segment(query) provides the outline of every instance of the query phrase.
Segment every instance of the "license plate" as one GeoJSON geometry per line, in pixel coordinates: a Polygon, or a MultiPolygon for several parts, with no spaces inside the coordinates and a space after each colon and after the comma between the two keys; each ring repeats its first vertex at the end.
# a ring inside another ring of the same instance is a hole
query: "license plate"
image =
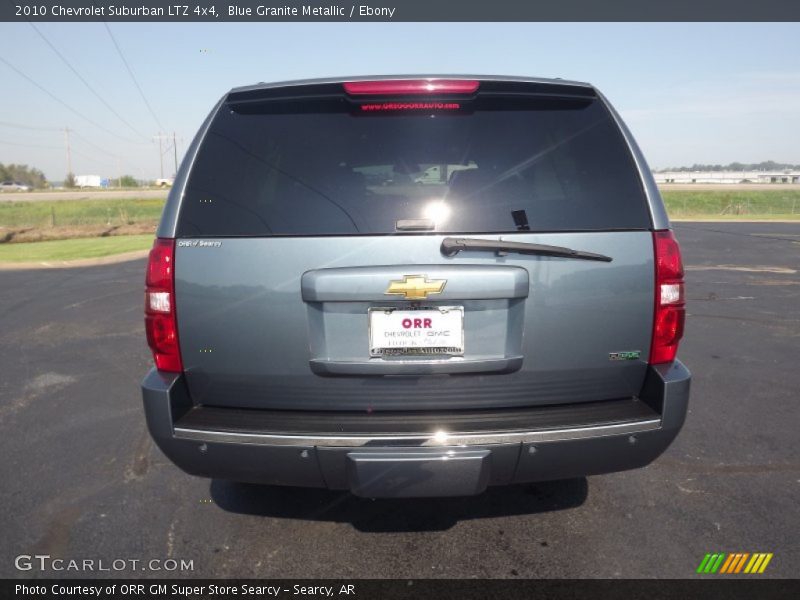
{"type": "Polygon", "coordinates": [[[445,355],[464,355],[464,308],[452,306],[413,310],[400,310],[388,308],[372,308],[368,310],[369,324],[369,347],[371,356],[412,355],[416,356],[445,355]]]}

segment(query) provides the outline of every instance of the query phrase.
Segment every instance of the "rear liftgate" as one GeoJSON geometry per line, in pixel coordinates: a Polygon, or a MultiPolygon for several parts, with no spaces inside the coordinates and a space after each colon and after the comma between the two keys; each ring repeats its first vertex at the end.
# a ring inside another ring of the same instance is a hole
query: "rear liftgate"
{"type": "MultiPolygon", "coordinates": [[[[529,287],[527,271],[519,267],[410,265],[406,266],[324,269],[307,272],[302,278],[302,295],[309,308],[311,343],[311,368],[316,373],[326,375],[408,375],[509,372],[520,368],[522,361],[521,347],[524,303],[529,287]],[[369,355],[358,351],[369,346],[369,355]],[[368,328],[363,328],[366,313],[368,328]]],[[[369,497],[391,496],[402,497],[478,494],[486,488],[489,478],[491,451],[487,449],[402,447],[394,450],[372,450],[365,448],[347,453],[347,476],[350,489],[357,495],[369,497]]]]}

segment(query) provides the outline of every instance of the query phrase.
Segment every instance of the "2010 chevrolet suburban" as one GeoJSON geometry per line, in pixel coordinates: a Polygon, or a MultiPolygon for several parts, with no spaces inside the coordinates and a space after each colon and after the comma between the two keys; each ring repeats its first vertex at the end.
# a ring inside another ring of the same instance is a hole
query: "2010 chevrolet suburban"
{"type": "Polygon", "coordinates": [[[192,142],[168,199],[149,260],[146,282],[146,331],[156,364],[141,384],[148,427],[159,447],[177,465],[190,474],[249,482],[344,489],[368,498],[480,494],[487,486],[566,478],[641,467],[656,459],[679,433],[687,410],[691,373],[675,358],[684,323],[683,271],[679,248],[645,160],[618,114],[592,85],[570,81],[503,77],[416,77],[309,80],[235,88],[219,101],[192,142]],[[418,177],[436,167],[438,177],[418,177]]]}

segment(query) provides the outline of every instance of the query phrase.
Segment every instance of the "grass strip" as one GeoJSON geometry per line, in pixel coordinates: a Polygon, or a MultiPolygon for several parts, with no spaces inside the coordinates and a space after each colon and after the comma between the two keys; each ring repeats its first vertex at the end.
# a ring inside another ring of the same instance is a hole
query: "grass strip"
{"type": "Polygon", "coordinates": [[[165,200],[156,198],[131,198],[129,199],[101,199],[18,201],[0,201],[0,227],[12,229],[28,227],[61,227],[93,225],[119,226],[140,223],[156,223],[160,217],[165,200]]]}
{"type": "Polygon", "coordinates": [[[128,236],[85,238],[12,244],[0,244],[0,262],[51,262],[103,257],[123,253],[148,249],[153,245],[153,235],[132,235],[128,236]]]}

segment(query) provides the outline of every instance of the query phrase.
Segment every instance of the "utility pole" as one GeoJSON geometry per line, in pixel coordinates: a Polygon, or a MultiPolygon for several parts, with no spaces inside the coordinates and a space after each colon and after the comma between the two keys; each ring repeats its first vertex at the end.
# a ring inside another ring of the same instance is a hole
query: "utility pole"
{"type": "Polygon", "coordinates": [[[173,132],[173,139],[174,161],[174,168],[173,177],[177,175],[177,151],[176,134],[177,133],[173,132]]]}
{"type": "Polygon", "coordinates": [[[159,148],[160,170],[160,178],[163,178],[163,162],[162,141],[162,137],[160,133],[159,132],[158,138],[159,144],[159,148]]]}
{"type": "Polygon", "coordinates": [[[122,173],[121,166],[121,161],[119,157],[116,157],[117,161],[118,173],[118,187],[121,188],[121,177],[122,173]]]}
{"type": "Polygon", "coordinates": [[[160,178],[162,179],[164,178],[163,163],[163,156],[164,154],[162,142],[166,139],[170,139],[168,135],[163,135],[160,131],[159,134],[152,139],[157,139],[159,144],[159,149],[160,171],[160,178]]]}
{"type": "Polygon", "coordinates": [[[70,146],[69,133],[70,131],[68,127],[65,127],[64,130],[65,136],[66,152],[67,170],[67,174],[72,173],[71,153],[70,146]]]}

